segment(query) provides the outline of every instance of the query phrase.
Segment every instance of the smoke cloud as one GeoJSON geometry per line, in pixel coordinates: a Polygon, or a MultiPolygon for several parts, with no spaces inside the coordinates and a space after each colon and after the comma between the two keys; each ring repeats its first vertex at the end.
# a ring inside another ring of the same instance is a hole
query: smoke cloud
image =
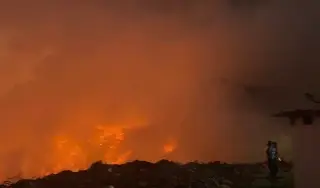
{"type": "Polygon", "coordinates": [[[162,158],[161,147],[169,140],[175,140],[177,149],[167,157],[179,161],[199,160],[203,161],[216,160],[235,162],[255,161],[264,159],[263,147],[269,139],[276,139],[283,148],[284,156],[290,145],[290,129],[279,122],[270,118],[270,113],[287,108],[296,108],[305,105],[301,93],[308,91],[320,94],[319,85],[319,57],[317,51],[319,44],[319,1],[244,1],[240,4],[233,1],[145,1],[99,1],[83,2],[35,1],[9,1],[0,3],[0,138],[0,170],[5,178],[20,171],[26,175],[35,175],[38,170],[55,162],[52,142],[57,136],[66,135],[75,142],[81,143],[92,137],[94,127],[100,125],[125,128],[125,138],[119,147],[124,151],[131,150],[130,159],[140,159],[154,161],[162,158]]]}

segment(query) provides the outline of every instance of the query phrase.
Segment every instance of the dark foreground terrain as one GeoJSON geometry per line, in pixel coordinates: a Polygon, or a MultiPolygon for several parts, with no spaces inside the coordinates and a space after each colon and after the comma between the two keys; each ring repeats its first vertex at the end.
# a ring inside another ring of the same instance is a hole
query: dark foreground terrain
{"type": "Polygon", "coordinates": [[[15,183],[6,182],[0,187],[21,188],[139,188],[204,188],[262,188],[273,187],[288,188],[292,188],[292,175],[290,171],[291,167],[287,166],[283,168],[279,175],[279,179],[272,181],[267,178],[267,171],[263,164],[224,164],[217,162],[204,164],[195,162],[186,164],[180,164],[164,160],[155,163],[151,163],[143,161],[137,161],[131,162],[121,165],[110,165],[99,162],[92,164],[89,169],[77,172],[65,171],[47,176],[42,178],[26,180],[20,180],[15,183]]]}

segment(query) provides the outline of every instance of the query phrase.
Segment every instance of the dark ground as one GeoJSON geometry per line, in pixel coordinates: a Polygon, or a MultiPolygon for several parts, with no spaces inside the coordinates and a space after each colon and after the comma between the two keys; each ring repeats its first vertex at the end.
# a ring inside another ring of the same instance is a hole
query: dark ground
{"type": "Polygon", "coordinates": [[[26,180],[20,180],[15,183],[6,182],[0,187],[21,188],[139,188],[137,187],[146,188],[217,188],[261,188],[273,187],[288,188],[292,188],[292,180],[291,165],[284,165],[279,175],[280,177],[278,180],[272,181],[267,178],[267,171],[263,164],[223,164],[219,162],[209,163],[204,164],[195,162],[184,164],[183,165],[165,160],[155,163],[151,163],[143,161],[137,161],[131,162],[121,165],[110,165],[99,162],[92,164],[89,169],[77,172],[65,171],[47,176],[42,178],[26,180]]]}

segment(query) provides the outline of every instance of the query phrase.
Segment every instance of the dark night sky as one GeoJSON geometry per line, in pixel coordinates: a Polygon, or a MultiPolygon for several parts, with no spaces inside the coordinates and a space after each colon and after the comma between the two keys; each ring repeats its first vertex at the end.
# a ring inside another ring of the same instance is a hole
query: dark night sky
{"type": "Polygon", "coordinates": [[[158,160],[163,154],[160,150],[167,140],[174,139],[177,144],[177,150],[171,155],[174,160],[209,160],[250,161],[263,159],[263,146],[269,138],[277,139],[285,152],[290,146],[285,135],[290,135],[290,128],[280,125],[286,123],[269,118],[270,113],[286,108],[307,107],[311,106],[303,97],[303,92],[308,91],[320,96],[320,67],[319,60],[320,28],[319,1],[286,0],[278,1],[267,0],[235,2],[223,0],[209,1],[193,0],[172,2],[168,0],[156,1],[137,0],[109,1],[96,0],[89,3],[66,1],[13,1],[0,2],[0,147],[0,170],[13,170],[4,172],[8,174],[21,170],[28,175],[36,173],[44,166],[52,166],[64,157],[54,153],[52,142],[57,135],[63,134],[78,144],[90,137],[95,125],[122,128],[134,127],[125,132],[125,138],[119,147],[122,152],[129,150],[133,152],[131,159],[136,158],[150,160],[158,160]]]}

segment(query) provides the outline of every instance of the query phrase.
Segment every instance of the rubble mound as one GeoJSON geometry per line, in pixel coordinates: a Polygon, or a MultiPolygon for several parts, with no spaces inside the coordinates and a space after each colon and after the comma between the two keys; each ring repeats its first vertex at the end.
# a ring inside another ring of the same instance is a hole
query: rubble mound
{"type": "MultiPolygon", "coordinates": [[[[135,161],[120,165],[115,165],[105,164],[100,161],[94,163],[86,170],[76,172],[68,171],[63,171],[57,174],[52,174],[41,178],[33,179],[23,179],[13,183],[6,183],[0,186],[2,188],[8,187],[13,188],[230,188],[243,188],[258,187],[253,183],[258,179],[263,179],[269,184],[275,186],[268,180],[265,167],[261,164],[229,164],[217,162],[207,163],[192,162],[185,164],[181,164],[166,160],[162,160],[156,163],[151,163],[144,161],[135,161]]],[[[291,187],[291,180],[284,176],[285,182],[279,187],[287,188],[291,187]]],[[[268,187],[268,185],[259,185],[259,187],[268,187]]],[[[287,171],[285,173],[291,173],[287,171]]]]}

